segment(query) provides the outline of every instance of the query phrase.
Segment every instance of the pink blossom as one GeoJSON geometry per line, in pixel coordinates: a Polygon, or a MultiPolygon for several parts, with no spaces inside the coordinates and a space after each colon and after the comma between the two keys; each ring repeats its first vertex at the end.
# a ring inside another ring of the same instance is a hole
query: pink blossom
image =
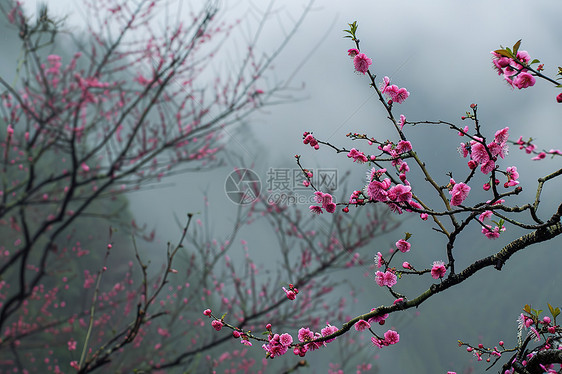
{"type": "Polygon", "coordinates": [[[455,184],[450,192],[452,196],[451,201],[451,205],[456,206],[460,205],[466,199],[468,195],[470,190],[469,186],[462,182],[455,184]]]}
{"type": "Polygon", "coordinates": [[[404,126],[406,121],[406,117],[405,116],[401,114],[400,116],[399,127],[400,125],[400,130],[403,130],[403,126],[404,126]]]}
{"type": "Polygon", "coordinates": [[[541,152],[536,156],[531,159],[534,160],[541,160],[545,158],[546,157],[546,153],[545,152],[541,152]]]}
{"type": "Polygon", "coordinates": [[[481,165],[481,169],[482,173],[487,174],[491,172],[495,167],[495,162],[491,159],[489,159],[489,160],[481,165]]]}
{"type": "Polygon", "coordinates": [[[71,339],[71,340],[67,342],[68,348],[69,351],[73,351],[76,350],[77,344],[77,342],[73,339],[71,339]]]}
{"type": "Polygon", "coordinates": [[[444,276],[446,272],[446,268],[443,261],[435,261],[432,266],[431,272],[432,278],[436,279],[440,279],[444,276]]]}
{"type": "MultiPolygon", "coordinates": [[[[464,143],[460,143],[460,145],[458,148],[458,152],[465,158],[468,156],[470,148],[470,145],[464,143]]],[[[474,162],[476,161],[472,160],[470,160],[474,162]]]]}
{"type": "Polygon", "coordinates": [[[354,160],[354,162],[364,163],[368,162],[368,160],[364,153],[359,151],[354,148],[352,148],[348,154],[347,157],[349,158],[353,158],[354,160]]]}
{"type": "Polygon", "coordinates": [[[386,190],[389,188],[391,183],[389,178],[385,178],[382,182],[374,180],[369,183],[366,188],[366,194],[371,200],[375,201],[379,201],[383,202],[388,200],[388,194],[386,190]]]}
{"type": "Polygon", "coordinates": [[[394,102],[399,103],[399,104],[404,102],[409,96],[411,94],[405,89],[407,88],[401,88],[393,95],[395,96],[391,97],[394,102]]]}
{"type": "Polygon", "coordinates": [[[362,319],[358,321],[354,326],[357,331],[363,331],[371,327],[370,323],[362,319]]]}
{"type": "Polygon", "coordinates": [[[397,276],[393,273],[387,270],[384,273],[380,271],[377,271],[375,275],[375,280],[378,285],[382,287],[386,286],[391,287],[397,283],[397,276]]]}
{"type": "Polygon", "coordinates": [[[411,270],[412,268],[410,264],[408,263],[410,262],[403,262],[402,266],[404,267],[402,268],[409,269],[411,270]]]}
{"type": "Polygon", "coordinates": [[[517,168],[514,166],[506,168],[506,172],[508,179],[507,185],[510,186],[514,186],[520,183],[516,180],[519,178],[519,173],[517,172],[517,168]]]}
{"type": "Polygon", "coordinates": [[[353,58],[361,52],[358,49],[354,48],[347,50],[348,54],[348,56],[349,56],[353,58]]]}
{"type": "Polygon", "coordinates": [[[314,339],[314,335],[312,331],[310,329],[306,328],[302,327],[304,328],[299,329],[298,334],[298,338],[300,342],[304,342],[309,341],[314,339]]]}
{"type": "Polygon", "coordinates": [[[396,150],[399,154],[406,153],[412,150],[412,146],[410,142],[408,141],[401,140],[396,147],[396,150]]]}
{"type": "Polygon", "coordinates": [[[407,186],[400,184],[398,184],[390,189],[388,192],[388,198],[393,201],[398,202],[408,202],[412,199],[411,186],[407,186]]]}
{"type": "Polygon", "coordinates": [[[373,344],[374,345],[379,348],[382,348],[382,344],[381,340],[375,337],[371,337],[371,340],[373,344]]]}
{"type": "Polygon", "coordinates": [[[222,329],[223,325],[223,323],[219,320],[213,320],[211,323],[212,327],[217,331],[220,331],[222,329]]]}
{"type": "Polygon", "coordinates": [[[410,243],[403,239],[401,239],[395,243],[397,249],[404,253],[410,251],[411,245],[410,243]]]}
{"type": "Polygon", "coordinates": [[[467,127],[466,125],[461,132],[460,130],[458,133],[459,136],[464,136],[467,132],[468,134],[469,129],[468,125],[467,127]]]}
{"type": "Polygon", "coordinates": [[[499,237],[501,232],[505,231],[505,226],[502,226],[501,230],[498,226],[495,226],[492,230],[492,226],[488,225],[485,225],[482,229],[482,233],[489,239],[495,239],[499,237]]]}
{"type": "Polygon", "coordinates": [[[279,335],[279,342],[284,346],[289,346],[292,344],[293,340],[292,336],[290,334],[286,333],[279,335]]]}
{"type": "MultiPolygon", "coordinates": [[[[332,334],[338,331],[339,329],[335,326],[328,324],[326,327],[321,330],[321,333],[324,337],[332,334]]],[[[334,339],[330,339],[326,340],[326,343],[329,343],[335,340],[337,338],[332,338],[334,339]]]]}
{"type": "Polygon", "coordinates": [[[499,144],[503,144],[507,142],[509,135],[508,133],[509,127],[506,127],[502,129],[497,131],[495,134],[495,142],[499,144]]]}
{"type": "Polygon", "coordinates": [[[212,311],[211,313],[211,309],[205,309],[203,313],[205,316],[209,316],[210,318],[212,311]]]}
{"type": "Polygon", "coordinates": [[[358,53],[360,54],[355,55],[353,61],[355,69],[358,72],[364,74],[368,71],[369,67],[372,63],[372,60],[369,58],[363,53],[358,53]]]}
{"type": "Polygon", "coordinates": [[[475,141],[471,141],[471,158],[478,163],[482,164],[486,163],[489,159],[489,156],[485,145],[479,142],[475,141]]]}
{"type": "Polygon", "coordinates": [[[319,206],[312,205],[308,207],[312,213],[318,214],[322,214],[323,212],[321,207],[319,206]]]}
{"type": "Polygon", "coordinates": [[[389,345],[392,345],[398,343],[400,339],[399,340],[399,335],[396,331],[390,330],[388,330],[388,331],[384,333],[384,342],[389,345]]]}
{"type": "Polygon", "coordinates": [[[284,287],[282,287],[283,291],[285,292],[288,299],[291,300],[295,300],[296,296],[295,292],[291,290],[288,290],[284,287]]]}
{"type": "MultiPolygon", "coordinates": [[[[389,314],[387,313],[385,313],[385,314],[369,318],[368,322],[371,324],[376,323],[380,323],[378,324],[383,325],[385,320],[388,318],[389,314]]],[[[371,311],[372,312],[376,310],[376,308],[372,308],[371,311]]]]}
{"type": "Polygon", "coordinates": [[[375,260],[375,265],[376,263],[377,268],[381,268],[384,264],[384,260],[381,253],[379,252],[377,252],[377,253],[374,260],[375,260]]]}
{"type": "Polygon", "coordinates": [[[562,103],[562,93],[561,93],[557,95],[556,100],[558,103],[562,103]]]}
{"type": "Polygon", "coordinates": [[[526,72],[522,72],[517,75],[513,81],[513,86],[519,89],[521,89],[533,86],[535,84],[536,80],[532,75],[526,72]]]}

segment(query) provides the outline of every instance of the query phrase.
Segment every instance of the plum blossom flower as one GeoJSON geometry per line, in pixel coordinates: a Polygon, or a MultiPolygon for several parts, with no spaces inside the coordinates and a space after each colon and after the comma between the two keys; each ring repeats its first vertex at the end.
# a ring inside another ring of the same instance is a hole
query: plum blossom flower
{"type": "Polygon", "coordinates": [[[384,342],[389,345],[392,345],[398,343],[400,339],[399,336],[399,335],[396,331],[390,330],[388,330],[388,331],[384,333],[384,342]]]}
{"type": "Polygon", "coordinates": [[[402,113],[400,116],[400,120],[398,125],[400,126],[400,130],[403,130],[404,124],[405,126],[406,118],[402,113]]]}
{"type": "MultiPolygon", "coordinates": [[[[368,322],[371,324],[375,323],[384,324],[384,321],[388,318],[389,314],[387,313],[385,313],[385,314],[369,318],[368,322]]],[[[376,310],[376,308],[372,308],[371,311],[372,312],[376,310]]]]}
{"type": "Polygon", "coordinates": [[[285,292],[288,299],[291,300],[295,300],[296,296],[296,293],[294,291],[290,290],[288,290],[284,287],[282,287],[283,291],[285,292]]]}
{"type": "Polygon", "coordinates": [[[358,331],[363,331],[371,327],[370,323],[362,319],[358,321],[354,326],[357,332],[358,331]]]}
{"type": "Polygon", "coordinates": [[[223,323],[219,320],[213,320],[211,323],[212,327],[217,331],[220,331],[222,329],[223,325],[223,323]]]}
{"type": "Polygon", "coordinates": [[[364,163],[368,162],[368,160],[364,153],[359,151],[354,148],[352,148],[348,154],[347,157],[349,158],[353,158],[354,160],[354,162],[364,163]]]}
{"type": "Polygon", "coordinates": [[[471,153],[471,158],[475,161],[480,164],[484,164],[485,163],[489,160],[489,156],[485,145],[479,142],[475,141],[471,141],[470,145],[471,153]]]}
{"type": "Polygon", "coordinates": [[[512,85],[517,88],[521,89],[533,86],[535,84],[536,80],[532,75],[526,72],[522,72],[517,75],[513,81],[512,85]]]}
{"type": "Polygon", "coordinates": [[[470,190],[469,186],[462,182],[455,184],[450,192],[451,196],[452,194],[451,201],[451,205],[456,206],[460,205],[466,199],[468,195],[470,190]]]}
{"type": "Polygon", "coordinates": [[[546,153],[545,152],[541,152],[536,156],[531,159],[534,160],[541,160],[545,158],[546,157],[546,153]]]}
{"type": "Polygon", "coordinates": [[[397,275],[387,270],[384,273],[380,271],[377,271],[375,275],[375,280],[378,285],[382,287],[387,286],[387,287],[391,287],[397,283],[397,275]]]}
{"type": "Polygon", "coordinates": [[[412,200],[411,186],[401,185],[403,184],[399,184],[395,186],[388,190],[388,198],[393,201],[398,202],[408,202],[412,200]]]}
{"type": "Polygon", "coordinates": [[[369,67],[372,63],[372,60],[369,58],[363,53],[358,53],[360,54],[355,55],[353,61],[355,69],[358,72],[364,74],[368,71],[369,67]]]}
{"type": "Polygon", "coordinates": [[[509,127],[506,127],[502,129],[497,131],[495,134],[495,139],[494,139],[497,144],[504,144],[507,142],[509,134],[508,136],[508,133],[509,127]]]}
{"type": "Polygon", "coordinates": [[[376,263],[377,268],[381,268],[384,264],[385,263],[383,258],[381,252],[377,252],[377,253],[374,260],[375,260],[375,265],[376,263]]]}
{"type": "Polygon", "coordinates": [[[367,185],[365,189],[365,193],[371,200],[383,202],[388,200],[388,193],[387,191],[391,184],[390,178],[385,178],[382,182],[377,180],[373,180],[367,185]]]}
{"type": "Polygon", "coordinates": [[[489,239],[496,239],[500,236],[500,232],[506,231],[505,226],[502,225],[501,230],[500,227],[496,226],[493,229],[491,225],[484,225],[484,227],[482,227],[482,233],[489,239]]]}
{"type": "Polygon", "coordinates": [[[514,166],[510,167],[507,167],[506,172],[508,179],[507,186],[514,186],[520,183],[516,180],[519,178],[519,173],[517,172],[517,168],[514,166]]]}
{"type": "Polygon", "coordinates": [[[382,348],[382,341],[379,339],[375,337],[371,337],[371,340],[374,346],[379,347],[377,348],[382,348]]]}
{"type": "Polygon", "coordinates": [[[315,139],[313,135],[307,132],[303,133],[304,137],[303,144],[308,144],[316,150],[320,149],[319,148],[319,145],[317,140],[315,139]]]}
{"type": "Polygon", "coordinates": [[[406,153],[412,150],[412,146],[410,142],[408,141],[401,140],[396,147],[396,152],[399,154],[406,153]]]}
{"type": "Polygon", "coordinates": [[[386,95],[388,97],[394,102],[399,103],[399,104],[405,101],[410,94],[405,88],[399,88],[395,85],[390,85],[390,80],[386,75],[383,79],[383,84],[381,87],[381,93],[386,95]]]}
{"type": "Polygon", "coordinates": [[[298,334],[299,335],[297,335],[300,342],[306,342],[314,339],[314,333],[308,328],[304,328],[304,327],[300,329],[299,328],[298,334]]]}
{"type": "Polygon", "coordinates": [[[411,245],[410,243],[403,239],[401,239],[395,243],[397,249],[404,253],[410,251],[411,245]]]}
{"type": "Polygon", "coordinates": [[[312,205],[308,207],[312,213],[318,214],[318,215],[323,213],[322,208],[319,206],[312,205]]]}
{"type": "Polygon", "coordinates": [[[443,278],[446,272],[446,268],[443,261],[435,261],[432,266],[431,272],[432,278],[437,279],[443,278]]]}
{"type": "Polygon", "coordinates": [[[355,48],[352,48],[347,51],[348,52],[348,56],[352,57],[353,58],[361,52],[359,50],[355,48]]]}
{"type": "MultiPolygon", "coordinates": [[[[339,330],[336,326],[333,326],[329,324],[326,327],[321,330],[321,333],[324,337],[332,334],[339,330]]],[[[329,343],[335,340],[337,338],[332,338],[334,339],[330,339],[326,340],[326,343],[329,343]]]]}

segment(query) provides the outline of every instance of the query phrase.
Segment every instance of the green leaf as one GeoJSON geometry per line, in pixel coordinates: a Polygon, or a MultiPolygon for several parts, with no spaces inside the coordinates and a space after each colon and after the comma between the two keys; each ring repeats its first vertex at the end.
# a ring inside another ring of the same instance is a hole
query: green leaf
{"type": "Polygon", "coordinates": [[[548,302],[547,305],[552,315],[554,313],[554,309],[548,302]]]}
{"type": "Polygon", "coordinates": [[[529,314],[531,314],[531,307],[527,304],[526,304],[523,309],[523,310],[529,314]]]}
{"type": "Polygon", "coordinates": [[[517,41],[513,47],[513,54],[516,55],[520,46],[521,42],[521,39],[517,41]]]}
{"type": "Polygon", "coordinates": [[[537,59],[533,59],[530,64],[531,64],[531,65],[536,63],[540,63],[541,62],[537,59]]]}
{"type": "Polygon", "coordinates": [[[508,50],[504,49],[497,49],[499,50],[495,50],[494,52],[500,55],[505,57],[512,58],[512,55],[508,50]]]}
{"type": "Polygon", "coordinates": [[[405,238],[406,242],[411,236],[412,238],[412,234],[408,232],[406,232],[405,234],[405,238]]]}

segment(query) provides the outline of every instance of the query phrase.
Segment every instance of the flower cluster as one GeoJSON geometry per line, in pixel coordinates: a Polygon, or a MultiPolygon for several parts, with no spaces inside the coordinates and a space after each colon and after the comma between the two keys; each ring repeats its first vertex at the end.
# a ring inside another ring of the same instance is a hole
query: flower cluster
{"type": "Polygon", "coordinates": [[[323,213],[322,208],[326,210],[329,213],[334,213],[337,205],[333,201],[333,196],[328,193],[324,193],[320,191],[315,191],[315,198],[317,203],[321,204],[321,206],[312,205],[308,208],[314,213],[319,214],[323,213]]]}
{"type": "Polygon", "coordinates": [[[291,300],[295,300],[296,296],[299,292],[297,288],[292,284],[289,284],[289,288],[288,290],[284,287],[282,287],[283,291],[285,292],[288,299],[291,300]]]}
{"type": "Polygon", "coordinates": [[[311,133],[308,132],[304,132],[303,135],[304,140],[303,141],[304,144],[310,144],[310,146],[317,150],[319,149],[319,145],[318,142],[311,133]]]}
{"type": "MultiPolygon", "coordinates": [[[[527,305],[524,308],[524,313],[521,313],[517,320],[518,340],[518,347],[525,346],[525,353],[521,355],[514,355],[501,371],[504,374],[512,374],[522,372],[522,368],[531,369],[531,365],[538,370],[529,370],[529,372],[538,372],[550,374],[560,373],[561,364],[533,362],[543,353],[550,353],[557,354],[562,348],[562,344],[560,336],[561,328],[556,323],[556,318],[560,313],[560,308],[555,308],[548,304],[549,309],[553,318],[548,316],[540,317],[542,310],[536,310],[527,305]],[[531,350],[529,343],[533,341],[540,344],[531,350]],[[525,343],[523,343],[524,333],[526,331],[525,343]],[[519,366],[519,370],[515,370],[516,366],[519,366]]],[[[481,343],[475,346],[459,341],[459,346],[467,346],[466,351],[474,355],[478,361],[483,361],[484,357],[488,363],[493,359],[499,359],[505,353],[513,352],[515,350],[506,348],[504,341],[499,341],[498,345],[493,347],[486,347],[481,343]]]]}
{"type": "Polygon", "coordinates": [[[290,334],[286,333],[280,334],[282,335],[270,333],[268,336],[268,344],[263,344],[262,347],[266,352],[266,357],[271,359],[285,354],[293,342],[293,338],[290,334]]]}
{"type": "Polygon", "coordinates": [[[364,163],[368,162],[368,158],[366,157],[364,153],[359,151],[354,148],[353,147],[347,155],[348,158],[353,158],[354,162],[363,163],[364,163]]]}
{"type": "Polygon", "coordinates": [[[400,88],[395,85],[390,85],[390,78],[386,76],[383,79],[383,84],[380,89],[382,94],[386,95],[392,102],[403,103],[407,99],[410,94],[406,88],[400,88]]]}
{"type": "Polygon", "coordinates": [[[482,233],[489,239],[495,239],[499,237],[501,232],[503,232],[506,230],[502,219],[498,222],[492,221],[491,218],[494,212],[487,210],[480,214],[478,218],[482,225],[482,233]],[[492,222],[497,223],[495,227],[486,223],[487,222],[492,222]]]}
{"type": "Polygon", "coordinates": [[[457,206],[461,205],[463,201],[467,198],[471,188],[466,184],[462,182],[457,184],[451,177],[450,184],[451,188],[450,188],[449,192],[452,196],[450,201],[452,206],[457,206]]]}
{"type": "Polygon", "coordinates": [[[373,344],[374,345],[379,348],[381,348],[384,346],[393,345],[399,342],[400,338],[399,334],[396,331],[392,330],[388,330],[388,331],[384,333],[384,339],[381,339],[376,337],[372,337],[371,340],[373,344]]]}
{"type": "Polygon", "coordinates": [[[460,150],[464,158],[470,154],[472,163],[469,162],[469,167],[474,168],[480,164],[482,173],[487,174],[491,172],[495,167],[495,163],[499,155],[502,159],[508,154],[508,147],[507,143],[509,126],[499,130],[495,133],[495,137],[493,141],[486,145],[481,138],[475,137],[469,144],[461,143],[460,150]]]}
{"type": "Polygon", "coordinates": [[[535,77],[529,73],[527,68],[531,61],[530,55],[525,51],[518,51],[516,54],[516,59],[508,57],[499,53],[496,51],[492,51],[493,59],[493,64],[499,75],[503,75],[506,81],[514,88],[522,89],[533,86],[536,81],[535,77]]]}

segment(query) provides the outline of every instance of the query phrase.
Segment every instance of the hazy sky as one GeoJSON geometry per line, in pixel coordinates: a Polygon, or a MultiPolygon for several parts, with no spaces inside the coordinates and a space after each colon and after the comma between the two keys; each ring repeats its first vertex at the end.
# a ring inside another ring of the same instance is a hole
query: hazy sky
{"type": "MultiPolygon", "coordinates": [[[[231,150],[240,155],[248,165],[258,159],[263,160],[256,167],[263,181],[268,168],[293,167],[294,154],[301,154],[304,165],[336,168],[341,172],[353,168],[357,182],[351,181],[350,189],[361,188],[366,167],[351,163],[344,155],[337,156],[327,150],[315,151],[302,144],[302,131],[312,131],[319,138],[350,147],[344,136],[349,132],[364,132],[379,139],[396,138],[365,77],[356,73],[346,51],[354,46],[342,33],[348,22],[357,21],[361,48],[373,61],[371,69],[378,77],[389,76],[394,84],[408,89],[410,97],[395,109],[411,120],[450,120],[461,124],[459,119],[473,102],[478,103],[480,119],[488,135],[506,126],[510,127],[511,138],[532,136],[540,148],[560,148],[562,143],[561,121],[562,105],[553,104],[559,91],[546,82],[538,81],[535,87],[524,90],[512,90],[492,69],[490,51],[502,45],[510,46],[522,38],[522,49],[545,64],[546,73],[553,76],[562,60],[559,17],[562,12],[562,2],[558,0],[529,2],[515,0],[489,1],[434,0],[430,1],[409,0],[363,1],[317,1],[297,35],[275,62],[273,75],[279,82],[290,80],[294,102],[265,110],[251,119],[252,141],[248,141],[247,134],[232,133],[231,150]]],[[[517,281],[507,284],[503,276],[525,283],[525,265],[498,274],[488,272],[491,277],[487,282],[475,281],[464,287],[467,297],[456,297],[456,293],[435,297],[433,309],[422,307],[420,317],[401,331],[402,346],[381,351],[380,363],[400,374],[402,360],[420,362],[420,372],[434,373],[463,368],[449,364],[460,353],[455,344],[457,337],[476,340],[478,335],[485,335],[491,326],[507,323],[507,328],[514,329],[519,308],[537,295],[519,295],[510,308],[494,305],[492,288],[512,290],[517,281]],[[463,321],[462,326],[470,325],[476,334],[465,338],[453,330],[455,310],[473,307],[482,302],[472,321],[463,321]],[[424,326],[423,317],[448,307],[441,326],[424,326]],[[415,344],[435,344],[436,355],[430,358],[416,356],[415,344]]],[[[155,226],[164,242],[177,233],[173,223],[173,213],[182,216],[187,211],[201,209],[200,191],[206,189],[223,214],[236,208],[223,196],[224,180],[230,168],[197,176],[174,178],[175,187],[132,196],[133,210],[155,226]],[[148,210],[157,222],[145,217],[148,210]]],[[[441,175],[466,165],[455,151],[460,140],[442,129],[415,127],[404,130],[435,173],[441,175]]],[[[275,15],[267,24],[260,46],[266,53],[283,38],[283,32],[304,8],[305,1],[285,0],[277,2],[275,15]]],[[[525,180],[534,180],[555,167],[554,162],[531,163],[528,156],[513,149],[511,157],[525,180]]],[[[221,15],[226,21],[253,7],[247,2],[223,1],[226,12],[221,15]]],[[[48,4],[56,12],[72,12],[73,1],[49,0],[48,4]]],[[[68,20],[71,27],[79,27],[81,22],[73,14],[68,20]]],[[[552,300],[561,300],[560,288],[552,288],[552,300]]],[[[549,261],[533,264],[534,274],[549,261]]],[[[550,280],[545,277],[542,281],[549,288],[550,280]]],[[[28,0],[29,7],[34,10],[35,2],[28,0]]],[[[489,336],[491,345],[497,336],[489,336]]],[[[540,249],[545,257],[550,252],[540,249]]]]}

